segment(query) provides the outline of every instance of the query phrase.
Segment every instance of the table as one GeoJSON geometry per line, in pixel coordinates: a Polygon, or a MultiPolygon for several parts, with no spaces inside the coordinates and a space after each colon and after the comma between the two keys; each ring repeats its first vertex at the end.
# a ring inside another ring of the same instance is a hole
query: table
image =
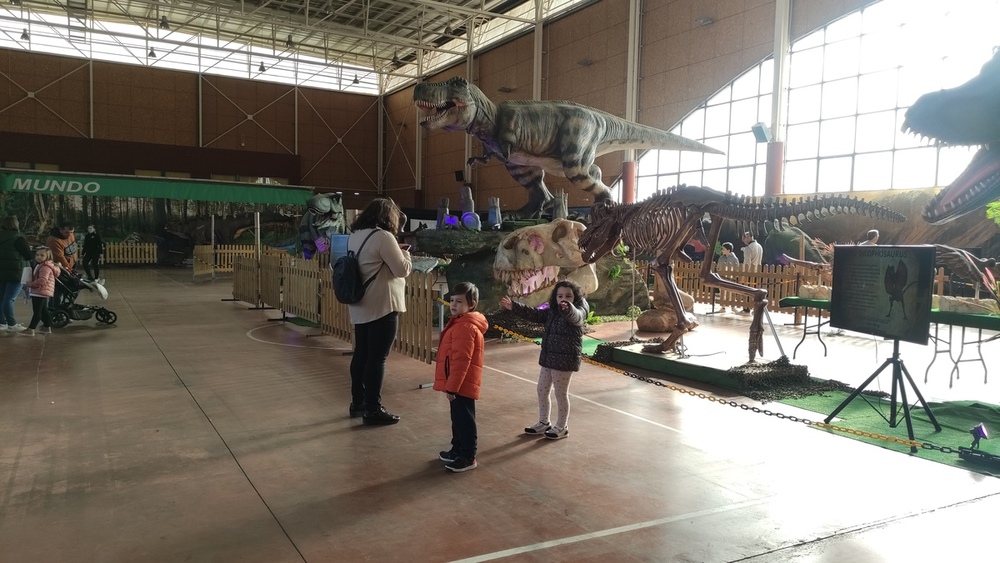
{"type": "MultiPolygon", "coordinates": [[[[935,346],[934,356],[925,371],[925,384],[931,367],[939,354],[947,354],[952,364],[949,387],[959,375],[959,364],[966,362],[980,362],[984,370],[984,384],[988,376],[988,366],[982,354],[982,345],[989,342],[1000,339],[1000,333],[984,338],[983,331],[1000,331],[1000,316],[945,312],[932,308],[930,315],[930,322],[935,324],[933,333],[929,335],[935,346]],[[978,358],[964,358],[965,346],[975,344],[978,358]],[[948,339],[940,336],[940,325],[948,325],[948,339]],[[965,338],[967,329],[975,330],[976,334],[970,341],[965,338]],[[957,327],[960,331],[960,339],[955,341],[953,332],[957,327]]],[[[802,339],[796,347],[795,352],[809,334],[815,334],[824,348],[824,356],[826,356],[826,344],[822,342],[820,328],[830,321],[823,321],[819,310],[830,310],[830,301],[795,297],[784,297],[779,302],[779,307],[803,307],[805,311],[802,339]],[[816,309],[817,324],[814,332],[809,329],[809,308],[816,309]]]]}

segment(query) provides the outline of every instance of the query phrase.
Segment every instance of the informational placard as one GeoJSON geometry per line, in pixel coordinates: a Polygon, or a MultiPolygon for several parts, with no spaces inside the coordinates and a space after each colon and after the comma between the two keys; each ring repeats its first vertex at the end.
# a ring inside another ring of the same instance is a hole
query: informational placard
{"type": "Polygon", "coordinates": [[[907,246],[835,246],[830,316],[830,326],[924,345],[928,343],[935,248],[931,245],[907,246]]]}

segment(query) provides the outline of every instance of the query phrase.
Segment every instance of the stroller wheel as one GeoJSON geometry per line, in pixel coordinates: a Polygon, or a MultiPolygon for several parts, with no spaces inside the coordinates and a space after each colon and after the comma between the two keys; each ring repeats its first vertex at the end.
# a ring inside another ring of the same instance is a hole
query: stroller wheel
{"type": "Polygon", "coordinates": [[[66,326],[70,322],[69,315],[65,311],[61,310],[53,310],[51,313],[51,325],[56,328],[62,328],[66,326]]]}
{"type": "Polygon", "coordinates": [[[100,323],[107,323],[107,311],[102,309],[98,309],[95,314],[96,320],[100,323]]]}
{"type": "Polygon", "coordinates": [[[114,324],[117,320],[117,315],[113,311],[107,310],[104,313],[104,320],[101,322],[105,322],[107,324],[114,324]]]}

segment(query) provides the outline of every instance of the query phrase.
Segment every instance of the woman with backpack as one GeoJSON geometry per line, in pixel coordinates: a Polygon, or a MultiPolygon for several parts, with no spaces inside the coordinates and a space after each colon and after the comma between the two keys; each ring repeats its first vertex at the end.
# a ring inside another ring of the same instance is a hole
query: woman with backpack
{"type": "Polygon", "coordinates": [[[375,425],[390,425],[399,422],[399,416],[390,413],[382,406],[381,395],[385,364],[397,334],[399,313],[405,312],[404,291],[406,277],[411,273],[412,263],[407,244],[397,244],[396,234],[401,230],[405,216],[391,199],[379,197],[370,202],[351,224],[351,234],[348,241],[348,251],[356,254],[361,279],[367,283],[361,300],[348,306],[350,318],[353,325],[355,346],[350,368],[352,384],[352,402],[349,408],[350,417],[362,417],[364,424],[375,425]]]}

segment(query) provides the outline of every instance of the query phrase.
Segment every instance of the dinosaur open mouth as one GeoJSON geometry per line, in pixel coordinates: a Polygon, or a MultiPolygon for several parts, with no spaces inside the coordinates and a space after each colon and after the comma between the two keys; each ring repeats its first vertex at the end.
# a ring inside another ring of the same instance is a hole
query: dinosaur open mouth
{"type": "Polygon", "coordinates": [[[540,269],[518,270],[506,270],[494,269],[494,277],[508,286],[508,295],[514,297],[522,297],[553,286],[557,283],[560,266],[546,266],[540,269]]]}
{"type": "Polygon", "coordinates": [[[416,101],[415,104],[420,111],[426,113],[420,121],[421,124],[432,122],[444,118],[449,110],[458,106],[456,102],[450,100],[439,104],[435,104],[425,101],[416,101]]]}
{"type": "Polygon", "coordinates": [[[925,207],[922,213],[923,218],[929,223],[938,224],[951,221],[982,207],[1000,197],[1000,151],[994,150],[987,146],[979,150],[967,168],[948,186],[936,195],[925,207]]]}

